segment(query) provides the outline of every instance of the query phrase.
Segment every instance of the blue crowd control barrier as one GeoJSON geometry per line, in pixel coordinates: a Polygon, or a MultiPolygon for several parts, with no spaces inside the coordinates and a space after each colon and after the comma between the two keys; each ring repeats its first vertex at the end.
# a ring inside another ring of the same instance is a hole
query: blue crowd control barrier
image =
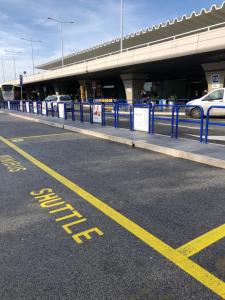
{"type": "Polygon", "coordinates": [[[55,114],[53,102],[47,101],[45,101],[46,105],[45,103],[46,107],[46,116],[49,116],[51,112],[51,116],[54,117],[55,114]]]}
{"type": "Polygon", "coordinates": [[[134,132],[135,129],[134,128],[134,112],[135,108],[147,108],[148,110],[148,129],[147,131],[150,135],[151,129],[151,118],[152,104],[136,104],[130,107],[132,113],[131,114],[131,119],[130,126],[134,132]]]}
{"type": "Polygon", "coordinates": [[[116,110],[116,128],[119,128],[120,122],[120,116],[126,117],[129,118],[130,124],[130,130],[132,130],[132,105],[123,103],[119,103],[118,105],[117,103],[116,110]],[[120,110],[122,107],[125,108],[125,111],[121,113],[120,110]]]}
{"type": "Polygon", "coordinates": [[[74,102],[72,108],[72,120],[75,121],[78,119],[78,116],[77,118],[76,113],[78,113],[79,117],[79,121],[82,122],[84,122],[83,106],[83,103],[81,102],[74,102]]]}
{"type": "Polygon", "coordinates": [[[152,106],[152,119],[151,134],[154,134],[155,132],[155,122],[156,120],[167,121],[171,121],[171,137],[175,136],[174,135],[174,128],[175,110],[175,106],[170,104],[156,104],[152,106]],[[161,111],[161,106],[165,107],[166,108],[171,108],[171,117],[156,117],[155,114],[155,110],[156,108],[160,108],[161,111]]]}
{"type": "Polygon", "coordinates": [[[204,115],[204,111],[202,107],[197,105],[179,105],[177,106],[176,107],[176,126],[175,137],[177,140],[178,136],[179,124],[180,122],[185,123],[200,124],[200,134],[199,139],[201,143],[203,140],[204,115]],[[181,108],[188,108],[186,107],[198,108],[200,108],[199,109],[201,113],[200,120],[194,120],[180,119],[179,117],[179,113],[181,108]]]}
{"type": "Polygon", "coordinates": [[[209,129],[209,125],[220,126],[225,127],[225,124],[223,123],[214,122],[210,121],[210,113],[212,109],[225,109],[225,107],[223,106],[212,106],[208,108],[206,117],[206,121],[205,136],[205,143],[208,143],[208,137],[209,129]]]}
{"type": "Polygon", "coordinates": [[[104,125],[105,127],[106,123],[107,116],[112,117],[113,117],[114,122],[114,126],[116,129],[117,119],[117,115],[116,110],[117,112],[117,105],[119,105],[113,102],[109,103],[104,103],[104,108],[103,112],[104,118],[103,116],[104,120],[104,125]],[[107,108],[110,110],[112,111],[108,111],[107,108]]]}

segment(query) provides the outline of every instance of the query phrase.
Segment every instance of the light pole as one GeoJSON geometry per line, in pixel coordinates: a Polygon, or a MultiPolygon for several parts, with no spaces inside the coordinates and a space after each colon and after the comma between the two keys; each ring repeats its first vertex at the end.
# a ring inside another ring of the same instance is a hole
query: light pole
{"type": "Polygon", "coordinates": [[[64,67],[64,46],[63,31],[63,24],[74,24],[74,22],[72,21],[65,21],[57,19],[50,17],[48,17],[48,21],[49,20],[56,22],[60,24],[60,28],[61,42],[61,55],[62,67],[64,67]]]}
{"type": "Polygon", "coordinates": [[[8,50],[3,50],[7,53],[12,54],[14,67],[15,81],[17,78],[16,67],[15,58],[15,54],[18,54],[23,52],[16,51],[13,49],[6,49],[8,50]]]}
{"type": "Polygon", "coordinates": [[[120,15],[121,13],[120,17],[121,33],[120,50],[122,52],[123,50],[123,38],[124,32],[123,34],[124,29],[124,25],[123,22],[124,24],[123,15],[123,0],[119,0],[121,1],[120,6],[121,6],[120,9],[120,15]]]}
{"type": "Polygon", "coordinates": [[[5,82],[5,74],[4,65],[3,56],[1,56],[2,70],[3,81],[5,82]]]}
{"type": "Polygon", "coordinates": [[[33,75],[34,73],[34,54],[33,43],[39,43],[43,42],[39,40],[34,40],[31,38],[23,38],[23,37],[20,39],[30,42],[31,47],[32,61],[33,75]]]}

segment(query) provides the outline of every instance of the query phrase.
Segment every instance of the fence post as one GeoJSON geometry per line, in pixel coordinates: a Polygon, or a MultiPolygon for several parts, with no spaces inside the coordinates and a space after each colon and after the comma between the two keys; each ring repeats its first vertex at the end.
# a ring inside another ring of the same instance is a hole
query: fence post
{"type": "Polygon", "coordinates": [[[80,102],[80,122],[84,123],[82,122],[84,122],[83,109],[83,104],[84,103],[80,102]]]}
{"type": "Polygon", "coordinates": [[[101,103],[102,117],[102,126],[105,126],[105,104],[103,103],[101,103]]]}
{"type": "Polygon", "coordinates": [[[75,111],[74,104],[75,106],[74,102],[71,102],[71,105],[72,109],[71,107],[72,117],[72,121],[75,121],[75,111]]]}

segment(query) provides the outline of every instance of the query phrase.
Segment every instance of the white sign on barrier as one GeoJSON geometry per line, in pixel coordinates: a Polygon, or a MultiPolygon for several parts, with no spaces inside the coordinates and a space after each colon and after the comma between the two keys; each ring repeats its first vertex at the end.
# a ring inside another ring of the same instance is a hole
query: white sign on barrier
{"type": "Polygon", "coordinates": [[[64,103],[60,103],[59,102],[58,107],[59,118],[61,118],[65,119],[65,107],[64,103]]]}
{"type": "Polygon", "coordinates": [[[26,102],[26,110],[29,114],[30,111],[30,107],[29,102],[26,102]]]}
{"type": "Polygon", "coordinates": [[[148,132],[149,128],[149,108],[136,108],[138,107],[134,108],[134,130],[141,131],[143,131],[148,132]]]}
{"type": "Polygon", "coordinates": [[[42,102],[42,115],[46,115],[47,114],[46,103],[47,102],[42,102]]]}
{"type": "Polygon", "coordinates": [[[20,111],[23,111],[23,101],[20,101],[20,111]]]}
{"type": "Polygon", "coordinates": [[[8,109],[10,110],[11,109],[10,102],[9,100],[8,102],[8,109]]]}
{"type": "Polygon", "coordinates": [[[93,123],[97,123],[101,124],[102,122],[102,105],[96,104],[94,105],[93,106],[93,123]]]}
{"type": "Polygon", "coordinates": [[[37,102],[35,100],[33,103],[33,111],[36,115],[37,113],[37,102]]]}

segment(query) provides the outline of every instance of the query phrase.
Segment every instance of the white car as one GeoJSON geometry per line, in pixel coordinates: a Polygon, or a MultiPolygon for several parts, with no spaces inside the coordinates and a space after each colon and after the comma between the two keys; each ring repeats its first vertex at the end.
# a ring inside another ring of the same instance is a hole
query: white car
{"type": "Polygon", "coordinates": [[[52,102],[54,111],[57,111],[57,104],[58,102],[62,102],[66,103],[66,108],[71,109],[72,107],[72,100],[70,96],[68,95],[48,95],[50,96],[46,97],[44,101],[46,101],[48,106],[48,109],[51,109],[51,104],[52,102]]]}
{"type": "Polygon", "coordinates": [[[205,95],[199,99],[196,99],[191,101],[186,104],[195,106],[196,105],[196,107],[187,107],[185,110],[186,115],[196,119],[200,118],[201,114],[201,110],[198,106],[202,107],[204,112],[204,116],[206,116],[208,111],[209,107],[214,106],[223,106],[224,108],[214,109],[213,108],[210,112],[210,116],[225,116],[225,93],[225,88],[221,88],[213,91],[205,95]]]}

